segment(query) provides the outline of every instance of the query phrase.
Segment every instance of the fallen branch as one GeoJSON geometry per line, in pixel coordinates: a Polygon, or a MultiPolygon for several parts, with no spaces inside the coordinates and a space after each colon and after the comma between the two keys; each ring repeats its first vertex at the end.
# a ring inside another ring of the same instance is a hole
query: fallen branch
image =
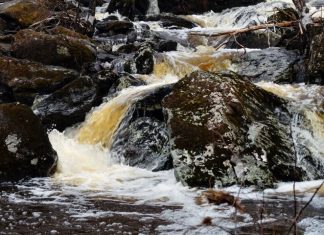
{"type": "Polygon", "coordinates": [[[229,35],[233,36],[239,34],[253,31],[261,29],[267,29],[273,27],[285,27],[298,26],[299,22],[300,21],[286,21],[278,23],[259,24],[261,25],[250,26],[246,28],[244,28],[233,30],[223,32],[215,33],[207,34],[209,33],[199,32],[191,32],[190,35],[204,36],[211,37],[216,37],[220,36],[229,35]]]}
{"type": "Polygon", "coordinates": [[[294,217],[294,222],[290,227],[287,234],[289,235],[294,226],[295,226],[300,218],[304,211],[310,204],[321,188],[322,187],[324,186],[324,180],[316,189],[312,196],[311,197],[301,210],[299,212],[295,218],[294,217]]]}

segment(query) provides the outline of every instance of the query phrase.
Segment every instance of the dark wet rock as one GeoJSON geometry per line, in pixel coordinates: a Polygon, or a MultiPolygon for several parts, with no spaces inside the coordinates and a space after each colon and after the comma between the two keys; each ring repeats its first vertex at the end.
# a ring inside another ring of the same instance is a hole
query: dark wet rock
{"type": "Polygon", "coordinates": [[[237,49],[241,49],[242,47],[249,48],[262,49],[270,47],[275,47],[279,45],[281,41],[282,37],[278,31],[274,32],[270,31],[266,32],[258,31],[253,31],[255,32],[251,32],[240,34],[235,39],[230,39],[228,43],[226,44],[228,48],[237,49]]]}
{"type": "Polygon", "coordinates": [[[103,71],[93,76],[97,78],[82,77],[73,81],[50,95],[41,96],[36,99],[32,107],[35,113],[40,117],[43,124],[48,128],[55,128],[61,131],[70,126],[79,122],[84,121],[85,116],[93,107],[98,105],[102,102],[102,98],[107,95],[112,84],[116,81],[117,77],[116,75],[110,72],[103,71]]]}
{"type": "Polygon", "coordinates": [[[147,117],[143,117],[136,120],[130,124],[124,132],[122,136],[118,136],[118,143],[111,149],[119,158],[125,164],[155,171],[167,170],[172,168],[172,159],[170,153],[168,132],[165,123],[158,120],[147,117]]]}
{"type": "Polygon", "coordinates": [[[84,6],[87,7],[91,7],[93,3],[94,4],[96,5],[94,6],[101,6],[104,2],[104,0],[78,0],[76,1],[80,3],[84,6]]]}
{"type": "Polygon", "coordinates": [[[111,13],[114,12],[118,11],[121,15],[129,17],[131,19],[133,19],[135,15],[145,15],[149,7],[150,1],[151,0],[111,0],[108,7],[107,11],[111,13]]]}
{"type": "Polygon", "coordinates": [[[158,42],[154,44],[154,50],[158,52],[162,52],[175,51],[177,50],[177,47],[178,43],[174,41],[170,40],[158,40],[158,42]]]}
{"type": "Polygon", "coordinates": [[[140,74],[149,74],[153,72],[154,66],[154,60],[153,51],[150,46],[151,45],[145,44],[135,53],[134,57],[129,57],[125,60],[120,62],[123,64],[123,69],[125,72],[133,74],[133,73],[140,74]]]}
{"type": "Polygon", "coordinates": [[[82,64],[93,62],[95,59],[95,52],[87,40],[80,40],[75,38],[69,37],[62,35],[50,35],[43,33],[37,32],[30,30],[22,30],[15,35],[15,39],[12,48],[13,53],[16,57],[24,59],[28,59],[50,65],[57,65],[66,67],[70,68],[79,69],[84,65],[82,64]]]}
{"type": "Polygon", "coordinates": [[[241,75],[248,76],[253,82],[266,81],[270,81],[278,83],[289,83],[293,82],[295,78],[295,74],[294,65],[297,64],[299,57],[297,52],[293,51],[289,51],[285,49],[281,48],[268,48],[268,49],[253,51],[249,51],[242,55],[240,54],[233,59],[233,65],[234,71],[241,75]]]}
{"type": "Polygon", "coordinates": [[[167,85],[154,90],[154,91],[135,103],[126,118],[117,132],[117,137],[112,147],[112,151],[116,158],[127,164],[155,171],[167,170],[173,168],[172,159],[170,153],[168,131],[165,124],[165,118],[162,109],[162,101],[172,90],[172,85],[167,85]]]}
{"type": "Polygon", "coordinates": [[[311,41],[309,53],[308,58],[308,63],[307,68],[309,79],[308,77],[309,82],[324,85],[324,35],[323,30],[321,33],[314,35],[311,41]]]}
{"type": "Polygon", "coordinates": [[[50,16],[50,12],[41,2],[43,1],[29,0],[14,0],[12,1],[8,1],[0,5],[0,17],[9,23],[12,22],[23,28],[25,28],[35,23],[45,19],[50,16]]]}
{"type": "Polygon", "coordinates": [[[9,36],[11,35],[8,35],[4,36],[0,36],[0,56],[3,55],[1,56],[9,55],[11,51],[11,44],[13,40],[13,37],[9,36]]]}
{"type": "Polygon", "coordinates": [[[122,90],[128,88],[132,86],[139,86],[146,85],[146,83],[142,80],[138,78],[136,78],[130,75],[127,75],[120,77],[112,86],[109,91],[110,94],[113,94],[122,90]]]}
{"type": "Polygon", "coordinates": [[[117,52],[119,53],[123,53],[128,54],[136,52],[140,47],[140,45],[137,45],[133,43],[129,43],[129,44],[122,45],[122,46],[118,48],[117,52]]]}
{"type": "Polygon", "coordinates": [[[13,93],[11,88],[4,84],[0,82],[0,104],[3,103],[8,103],[13,102],[15,101],[13,93]]]}
{"type": "Polygon", "coordinates": [[[78,74],[76,71],[60,67],[52,66],[45,66],[41,64],[24,60],[20,60],[8,57],[0,57],[0,82],[11,89],[16,100],[22,103],[30,105],[32,104],[35,96],[39,94],[47,94],[52,92],[62,87],[69,82],[77,78],[78,74]]]}
{"type": "Polygon", "coordinates": [[[136,69],[137,73],[142,74],[149,74],[153,72],[154,66],[154,62],[153,51],[149,48],[144,48],[135,54],[135,59],[136,69]]]}
{"type": "Polygon", "coordinates": [[[103,20],[105,21],[101,21],[96,24],[96,28],[98,29],[99,33],[106,33],[110,36],[121,34],[126,34],[133,30],[134,26],[132,22],[124,20],[103,20]]]}
{"type": "Polygon", "coordinates": [[[225,9],[230,8],[242,6],[253,5],[263,1],[261,0],[236,0],[232,1],[224,0],[179,0],[171,1],[159,0],[158,3],[161,12],[168,12],[176,14],[187,14],[200,13],[210,11],[212,10],[216,12],[219,12],[225,9]]]}
{"type": "MultiPolygon", "coordinates": [[[[180,81],[175,85],[171,94],[165,98],[163,106],[168,115],[168,126],[171,137],[171,151],[177,178],[186,185],[201,187],[211,187],[215,184],[228,185],[234,184],[255,185],[262,187],[272,186],[274,182],[279,181],[305,180],[310,178],[301,167],[294,167],[295,158],[294,145],[290,131],[290,115],[285,107],[285,102],[279,98],[257,87],[248,81],[234,74],[216,74],[204,72],[195,72],[180,81]]],[[[315,172],[319,166],[313,167],[315,172]]]]}
{"type": "Polygon", "coordinates": [[[188,20],[178,16],[172,14],[168,14],[164,13],[165,14],[154,15],[142,16],[138,17],[139,20],[146,21],[159,21],[160,24],[165,28],[177,29],[186,28],[193,28],[197,26],[196,24],[188,20]]]}
{"type": "Polygon", "coordinates": [[[55,151],[53,150],[46,133],[42,126],[38,117],[34,115],[31,109],[24,105],[18,104],[0,104],[0,154],[0,181],[7,180],[17,180],[28,177],[39,177],[48,176],[55,169],[57,158],[55,151]]]}

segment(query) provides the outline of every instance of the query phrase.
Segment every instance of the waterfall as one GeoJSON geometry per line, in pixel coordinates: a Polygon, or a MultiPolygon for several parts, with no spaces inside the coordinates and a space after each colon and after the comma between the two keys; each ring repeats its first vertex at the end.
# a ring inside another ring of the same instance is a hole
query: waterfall
{"type": "Polygon", "coordinates": [[[77,138],[80,143],[94,145],[98,144],[104,147],[109,149],[112,143],[114,134],[123,119],[132,105],[134,103],[152,92],[159,87],[163,86],[169,82],[168,80],[164,81],[162,81],[148,85],[144,86],[132,87],[122,90],[117,96],[106,103],[100,106],[87,116],[86,120],[81,126],[77,134],[77,138]]]}
{"type": "Polygon", "coordinates": [[[160,10],[158,4],[158,0],[150,0],[149,3],[150,1],[149,7],[147,11],[147,15],[155,15],[160,14],[160,10]]]}

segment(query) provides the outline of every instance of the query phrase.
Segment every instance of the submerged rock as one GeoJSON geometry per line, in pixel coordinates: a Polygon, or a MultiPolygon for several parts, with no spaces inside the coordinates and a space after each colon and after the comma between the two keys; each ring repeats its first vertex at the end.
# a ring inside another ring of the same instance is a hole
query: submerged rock
{"type": "MultiPolygon", "coordinates": [[[[260,187],[272,186],[274,182],[280,181],[305,180],[310,178],[300,166],[294,167],[295,159],[294,144],[291,136],[290,123],[290,115],[285,107],[285,101],[259,88],[237,75],[231,74],[216,74],[204,72],[194,72],[176,84],[171,94],[165,98],[163,106],[168,115],[168,126],[171,137],[171,151],[177,178],[186,185],[197,187],[211,187],[215,184],[220,184],[224,186],[238,183],[244,185],[256,185],[260,187]]],[[[318,165],[313,167],[312,171],[316,171],[318,165]]],[[[323,177],[323,175],[316,175],[315,177],[323,177]]]]}
{"type": "Polygon", "coordinates": [[[87,40],[81,40],[74,38],[62,35],[50,35],[43,33],[30,30],[21,30],[15,35],[15,39],[12,48],[13,53],[17,58],[27,59],[43,63],[49,65],[57,65],[66,67],[71,68],[78,69],[82,68],[83,64],[92,62],[96,59],[94,49],[92,48],[87,40]]]}
{"type": "Polygon", "coordinates": [[[55,169],[57,158],[55,151],[53,150],[46,133],[41,124],[40,120],[34,114],[31,109],[24,105],[16,104],[0,104],[0,167],[0,181],[7,180],[17,180],[29,177],[39,177],[48,176],[55,169]]]}
{"type": "Polygon", "coordinates": [[[25,60],[21,60],[8,57],[0,57],[0,83],[5,85],[12,90],[13,94],[16,100],[22,103],[26,104],[31,105],[36,95],[41,94],[47,94],[56,90],[62,87],[69,82],[77,78],[78,74],[76,71],[60,67],[50,66],[45,66],[41,64],[25,60]]]}
{"type": "Polygon", "coordinates": [[[290,83],[294,81],[295,77],[294,65],[297,64],[299,57],[296,51],[289,51],[283,48],[266,48],[268,49],[261,50],[249,51],[243,55],[239,54],[232,60],[233,66],[233,71],[239,74],[244,76],[248,76],[253,82],[266,81],[270,81],[278,83],[290,83]]]}
{"type": "Polygon", "coordinates": [[[93,107],[98,105],[102,102],[102,98],[106,96],[111,86],[117,79],[116,75],[110,73],[106,74],[97,74],[98,76],[97,80],[87,77],[82,77],[73,81],[50,95],[41,96],[36,99],[32,107],[34,111],[41,119],[43,124],[48,128],[55,128],[62,131],[66,128],[84,120],[86,115],[93,107]]]}

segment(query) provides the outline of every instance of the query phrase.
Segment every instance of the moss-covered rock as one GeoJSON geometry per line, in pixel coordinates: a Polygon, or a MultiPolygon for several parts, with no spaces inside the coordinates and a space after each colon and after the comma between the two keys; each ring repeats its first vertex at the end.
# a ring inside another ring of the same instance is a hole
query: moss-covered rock
{"type": "Polygon", "coordinates": [[[50,11],[40,2],[42,1],[30,0],[14,0],[12,1],[8,1],[0,5],[0,17],[1,17],[9,21],[11,20],[13,21],[22,27],[25,28],[35,23],[45,19],[51,15],[50,11]]]}
{"type": "Polygon", "coordinates": [[[50,35],[43,33],[30,30],[20,30],[15,36],[14,42],[12,46],[12,50],[14,55],[19,58],[32,60],[35,61],[50,65],[57,65],[66,67],[71,68],[78,69],[82,68],[83,64],[93,62],[95,59],[95,50],[91,46],[88,41],[74,38],[62,35],[50,35]]]}
{"type": "Polygon", "coordinates": [[[62,26],[58,26],[50,30],[50,33],[53,35],[62,35],[78,39],[90,40],[90,38],[86,35],[84,35],[73,30],[66,28],[62,26]]]}
{"type": "Polygon", "coordinates": [[[210,187],[216,183],[224,186],[237,183],[245,185],[256,185],[261,187],[270,186],[277,181],[303,180],[308,179],[306,172],[300,167],[294,167],[295,159],[294,145],[291,136],[289,123],[290,117],[283,100],[261,89],[236,74],[216,74],[204,72],[194,72],[177,83],[170,95],[165,98],[163,106],[168,115],[168,125],[171,136],[171,150],[177,178],[186,185],[201,187],[210,187]]]}
{"type": "Polygon", "coordinates": [[[39,177],[48,176],[55,169],[57,158],[55,151],[53,150],[46,133],[41,124],[40,120],[34,114],[31,109],[24,105],[16,104],[0,104],[0,175],[0,181],[7,180],[17,180],[29,177],[39,177]]]}
{"type": "Polygon", "coordinates": [[[62,87],[69,82],[77,78],[78,74],[76,71],[59,67],[49,66],[45,66],[41,64],[25,60],[21,60],[8,57],[0,57],[0,82],[8,87],[13,91],[13,95],[17,101],[26,104],[31,105],[33,102],[35,96],[39,94],[45,94],[50,93],[62,87]]]}

